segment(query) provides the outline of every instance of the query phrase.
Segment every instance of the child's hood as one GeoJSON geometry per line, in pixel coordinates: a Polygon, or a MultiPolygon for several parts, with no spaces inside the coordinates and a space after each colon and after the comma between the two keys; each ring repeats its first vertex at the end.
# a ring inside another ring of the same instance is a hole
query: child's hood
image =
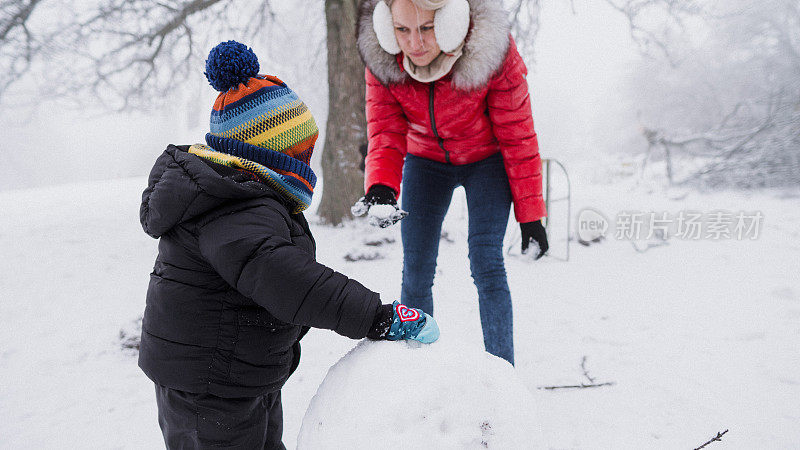
{"type": "Polygon", "coordinates": [[[158,238],[180,223],[194,219],[211,210],[233,200],[243,200],[267,196],[274,197],[278,195],[267,186],[234,170],[219,172],[200,158],[187,152],[188,146],[180,146],[169,145],[156,162],[149,176],[148,185],[143,194],[140,210],[140,220],[145,232],[154,238],[158,238]]]}

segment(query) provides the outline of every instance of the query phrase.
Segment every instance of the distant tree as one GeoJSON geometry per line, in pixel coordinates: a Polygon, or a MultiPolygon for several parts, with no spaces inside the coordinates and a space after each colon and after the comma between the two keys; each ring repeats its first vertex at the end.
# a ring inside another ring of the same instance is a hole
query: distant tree
{"type": "Polygon", "coordinates": [[[40,53],[42,40],[37,37],[29,26],[29,18],[42,0],[0,0],[0,100],[8,87],[29,71],[34,58],[40,53]]]}
{"type": "Polygon", "coordinates": [[[685,34],[691,32],[691,27],[694,22],[705,17],[708,13],[705,6],[708,0],[602,0],[609,6],[620,13],[627,19],[632,39],[644,54],[654,56],[659,55],[667,58],[670,64],[675,65],[680,56],[676,54],[679,48],[677,44],[685,38],[685,34]]]}
{"type": "Polygon", "coordinates": [[[655,60],[639,69],[634,87],[642,115],[642,131],[648,143],[645,159],[664,161],[669,183],[708,187],[756,188],[800,185],[800,3],[796,0],[716,0],[705,5],[702,24],[695,24],[692,35],[701,39],[668,42],[671,55],[681,55],[671,61],[655,60]]]}

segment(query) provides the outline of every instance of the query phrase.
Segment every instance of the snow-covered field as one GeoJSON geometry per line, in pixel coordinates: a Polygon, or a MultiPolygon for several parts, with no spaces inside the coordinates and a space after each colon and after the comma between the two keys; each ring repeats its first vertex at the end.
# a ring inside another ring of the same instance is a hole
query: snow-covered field
{"type": "MultiPolygon", "coordinates": [[[[797,193],[730,194],[643,193],[619,183],[577,186],[573,212],[592,206],[613,221],[619,212],[760,211],[765,217],[757,239],[675,240],[640,253],[627,240],[611,238],[587,248],[573,244],[569,263],[552,257],[535,262],[513,254],[506,263],[514,301],[517,374],[532,395],[542,435],[541,447],[554,449],[695,448],[723,430],[731,431],[708,449],[788,449],[800,447],[800,248],[800,198],[797,193]],[[584,370],[598,383],[613,382],[612,386],[591,389],[543,390],[539,387],[588,383],[584,370]]],[[[157,243],[142,232],[138,222],[138,202],[146,180],[139,178],[0,192],[0,248],[0,448],[162,448],[152,385],[136,367],[136,355],[120,349],[119,332],[140,316],[157,243]]],[[[339,228],[322,227],[312,218],[319,260],[381,292],[386,303],[399,297],[401,256],[398,227],[378,231],[363,224],[339,228]]],[[[463,203],[457,197],[447,219],[435,289],[436,314],[444,338],[482,346],[475,289],[469,280],[463,203]]],[[[314,330],[304,340],[302,364],[283,390],[286,446],[294,449],[304,413],[328,369],[358,343],[326,331],[314,330]]],[[[553,230],[551,254],[564,255],[563,231],[553,230]]],[[[441,383],[435,375],[418,380],[421,385],[441,383]]],[[[465,364],[464,377],[476,370],[465,364]]],[[[380,431],[370,438],[379,446],[380,431]]],[[[393,380],[387,377],[385,396],[393,380]]]]}

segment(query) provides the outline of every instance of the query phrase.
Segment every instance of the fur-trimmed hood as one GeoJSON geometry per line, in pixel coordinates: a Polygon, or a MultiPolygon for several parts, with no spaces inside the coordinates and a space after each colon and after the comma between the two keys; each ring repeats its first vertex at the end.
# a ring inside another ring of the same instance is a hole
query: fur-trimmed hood
{"type": "MultiPolygon", "coordinates": [[[[470,30],[465,42],[462,55],[452,68],[452,83],[455,88],[461,90],[473,90],[485,85],[503,63],[509,46],[509,27],[507,15],[499,0],[468,0],[470,7],[470,30]]],[[[357,44],[362,60],[376,78],[385,85],[398,84],[411,78],[398,64],[397,57],[386,52],[380,45],[376,34],[373,28],[372,15],[376,5],[380,0],[363,0],[359,15],[357,44]]]]}

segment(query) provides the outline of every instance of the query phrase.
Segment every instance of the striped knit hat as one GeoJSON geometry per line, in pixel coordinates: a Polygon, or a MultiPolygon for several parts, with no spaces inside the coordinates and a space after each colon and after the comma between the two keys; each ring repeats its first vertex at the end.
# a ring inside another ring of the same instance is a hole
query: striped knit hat
{"type": "Polygon", "coordinates": [[[210,119],[210,133],[206,135],[207,146],[193,146],[190,151],[206,159],[253,172],[263,181],[280,192],[295,205],[295,212],[302,211],[309,206],[317,178],[310,167],[310,159],[319,133],[314,119],[308,108],[286,84],[276,77],[258,74],[259,64],[253,50],[235,41],[226,41],[212,49],[206,62],[205,74],[210,84],[220,92],[213,106],[210,119]]]}

